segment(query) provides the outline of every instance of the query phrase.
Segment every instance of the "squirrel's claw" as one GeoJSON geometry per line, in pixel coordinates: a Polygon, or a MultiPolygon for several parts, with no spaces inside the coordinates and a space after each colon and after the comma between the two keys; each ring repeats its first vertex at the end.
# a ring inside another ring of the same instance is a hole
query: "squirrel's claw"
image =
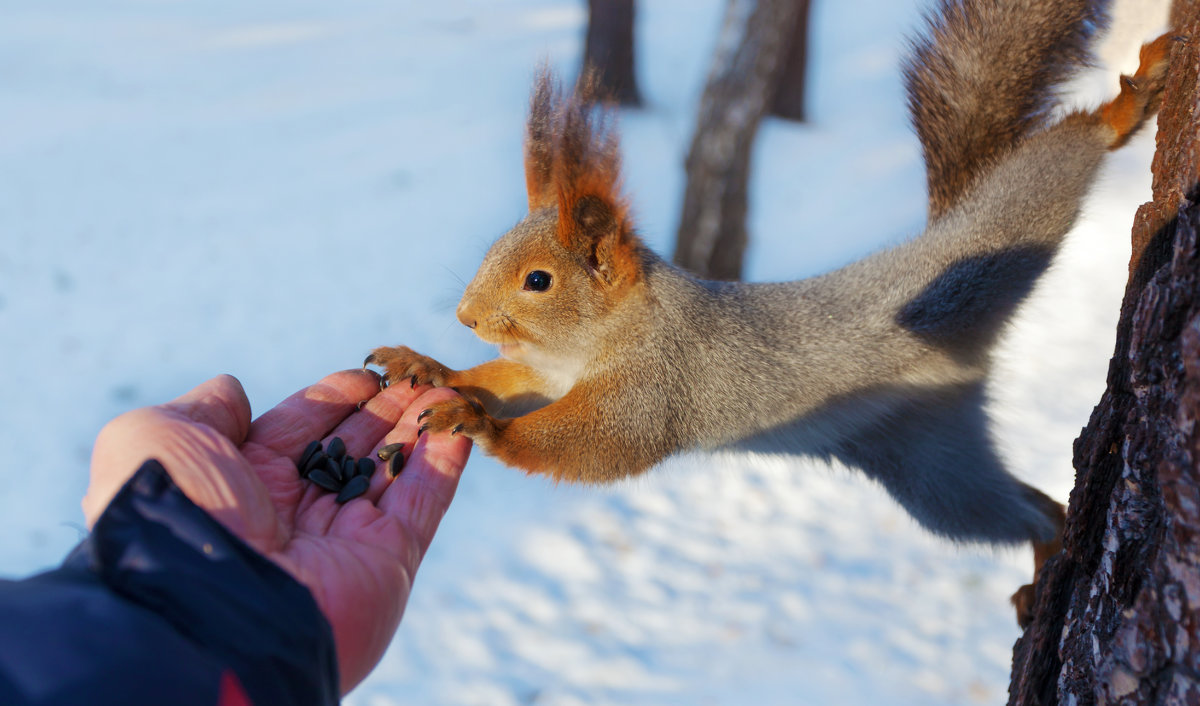
{"type": "Polygon", "coordinates": [[[418,428],[418,435],[428,432],[448,432],[452,435],[464,435],[476,442],[484,444],[490,443],[498,432],[499,427],[497,421],[486,414],[483,410],[472,403],[469,399],[458,397],[434,404],[420,413],[417,418],[418,423],[425,422],[418,428]]]}
{"type": "Polygon", "coordinates": [[[375,348],[364,360],[364,366],[375,365],[384,369],[383,377],[390,385],[405,379],[409,379],[410,387],[414,388],[421,384],[431,384],[435,386],[445,386],[452,376],[452,371],[431,358],[420,354],[405,346],[375,348]]]}
{"type": "MultiPolygon", "coordinates": [[[[374,352],[373,352],[365,357],[362,364],[362,369],[366,370],[369,366],[378,364],[374,352]]],[[[385,390],[390,385],[390,381],[387,375],[381,375],[379,381],[379,387],[380,391],[385,390]]]]}

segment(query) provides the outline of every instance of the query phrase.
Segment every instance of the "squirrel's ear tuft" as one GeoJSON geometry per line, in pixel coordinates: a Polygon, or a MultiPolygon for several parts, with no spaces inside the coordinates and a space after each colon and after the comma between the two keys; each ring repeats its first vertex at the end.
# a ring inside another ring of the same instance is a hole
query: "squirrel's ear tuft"
{"type": "Polygon", "coordinates": [[[635,266],[638,243],[628,219],[628,210],[619,188],[620,157],[618,140],[611,109],[599,102],[596,77],[591,69],[582,76],[573,95],[563,96],[551,71],[542,65],[535,80],[526,135],[525,168],[530,211],[556,206],[559,215],[556,234],[564,247],[585,257],[600,275],[610,279],[610,274],[635,266]]]}
{"type": "Polygon", "coordinates": [[[586,74],[580,81],[580,88],[561,107],[556,134],[552,178],[556,187],[559,218],[558,231],[560,240],[569,248],[581,246],[580,240],[586,241],[626,229],[626,205],[621,197],[619,185],[620,167],[619,145],[611,109],[592,101],[594,77],[586,74]]]}
{"type": "Polygon", "coordinates": [[[584,196],[575,203],[572,210],[572,217],[574,228],[589,234],[594,238],[614,231],[620,225],[617,221],[618,214],[614,212],[610,205],[601,199],[593,196],[584,196]]]}
{"type": "Polygon", "coordinates": [[[552,184],[555,138],[558,104],[560,100],[557,82],[547,66],[543,63],[538,69],[531,98],[529,116],[526,129],[525,154],[525,173],[530,212],[555,205],[556,196],[552,184]]]}

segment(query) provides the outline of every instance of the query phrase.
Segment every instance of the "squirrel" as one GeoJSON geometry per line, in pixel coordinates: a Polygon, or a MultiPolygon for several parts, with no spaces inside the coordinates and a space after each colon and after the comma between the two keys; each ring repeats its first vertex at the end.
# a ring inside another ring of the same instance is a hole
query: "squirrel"
{"type": "MultiPolygon", "coordinates": [[[[493,244],[458,305],[457,318],[487,343],[499,344],[500,358],[458,371],[402,346],[376,348],[363,364],[383,367],[383,380],[450,386],[462,395],[421,412],[421,430],[462,434],[507,465],[570,482],[606,483],[641,473],[678,451],[731,447],[841,460],[879,482],[923,527],[953,540],[998,543],[1034,542],[1036,571],[1060,546],[1065,511],[1059,503],[1010,475],[988,434],[984,386],[992,348],[1013,312],[1049,264],[1073,223],[1105,153],[1122,145],[1158,108],[1172,36],[1144,45],[1136,74],[1122,77],[1119,95],[1097,108],[1052,119],[1056,87],[1089,58],[1088,41],[1105,14],[1096,0],[942,0],[903,68],[910,110],[928,171],[928,224],[920,236],[824,275],[787,283],[702,281],[663,260],[640,241],[619,185],[619,151],[610,111],[583,91],[564,96],[548,69],[539,71],[532,94],[523,156],[530,214],[493,244]]],[[[1029,622],[1033,593],[1028,585],[1014,596],[1020,622],[1029,622]]]]}

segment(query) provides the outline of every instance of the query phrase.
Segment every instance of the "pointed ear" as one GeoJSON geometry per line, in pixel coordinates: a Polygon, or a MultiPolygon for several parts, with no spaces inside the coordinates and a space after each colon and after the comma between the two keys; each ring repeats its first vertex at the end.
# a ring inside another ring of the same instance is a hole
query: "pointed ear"
{"type": "Polygon", "coordinates": [[[636,275],[640,268],[636,254],[638,242],[628,222],[627,207],[620,194],[619,180],[620,162],[617,135],[611,124],[611,114],[576,94],[562,109],[555,144],[552,178],[556,187],[558,212],[557,235],[561,244],[585,260],[599,278],[610,283],[636,275]]]}
{"type": "Polygon", "coordinates": [[[558,217],[555,235],[563,246],[586,262],[597,277],[610,283],[638,276],[641,271],[640,244],[629,223],[626,204],[620,195],[619,182],[620,157],[616,131],[612,128],[611,111],[593,103],[596,80],[590,71],[583,76],[574,95],[564,99],[552,73],[543,65],[538,72],[532,97],[526,137],[525,168],[530,211],[556,206],[558,217]]]}
{"type": "Polygon", "coordinates": [[[526,131],[525,152],[525,174],[530,212],[555,205],[555,195],[552,182],[553,171],[556,113],[559,92],[555,79],[544,63],[538,70],[531,99],[526,131]]]}
{"type": "Polygon", "coordinates": [[[584,259],[594,276],[609,284],[615,284],[637,278],[640,272],[640,262],[637,256],[638,242],[629,225],[623,204],[598,194],[587,194],[575,199],[564,217],[561,209],[558,230],[560,241],[570,250],[584,259]]]}
{"type": "Polygon", "coordinates": [[[574,250],[585,241],[593,240],[618,229],[625,216],[625,209],[620,197],[618,182],[620,174],[620,153],[617,143],[617,132],[611,129],[611,114],[577,94],[564,105],[559,117],[557,138],[554,142],[554,158],[551,176],[558,193],[558,238],[570,250],[574,250]]]}

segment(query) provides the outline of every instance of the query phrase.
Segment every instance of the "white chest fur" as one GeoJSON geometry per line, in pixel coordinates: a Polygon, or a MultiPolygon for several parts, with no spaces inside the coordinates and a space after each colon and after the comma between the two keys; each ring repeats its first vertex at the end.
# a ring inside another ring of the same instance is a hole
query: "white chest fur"
{"type": "Polygon", "coordinates": [[[500,345],[499,352],[505,358],[526,365],[538,372],[545,382],[547,395],[557,400],[565,395],[581,377],[586,365],[586,356],[580,355],[550,354],[528,343],[500,345]]]}

